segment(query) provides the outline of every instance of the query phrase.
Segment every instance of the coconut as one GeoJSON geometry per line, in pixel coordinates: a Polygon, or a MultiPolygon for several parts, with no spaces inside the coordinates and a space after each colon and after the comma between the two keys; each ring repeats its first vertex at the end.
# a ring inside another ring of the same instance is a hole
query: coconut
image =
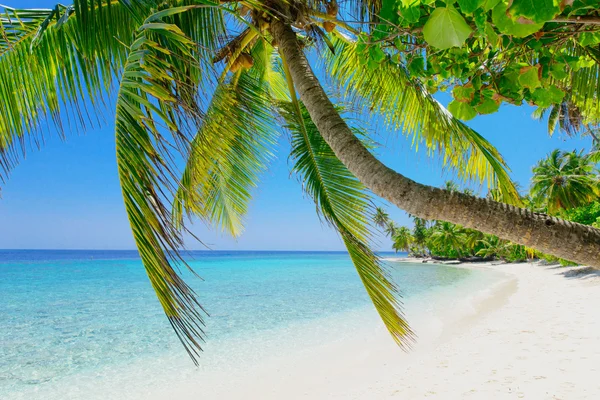
{"type": "Polygon", "coordinates": [[[244,5],[242,5],[239,12],[240,16],[244,17],[248,15],[250,12],[250,8],[248,6],[244,5]]]}
{"type": "Polygon", "coordinates": [[[237,60],[238,61],[240,62],[242,67],[247,69],[252,67],[254,63],[254,61],[251,55],[247,53],[241,53],[237,60]]]}
{"type": "Polygon", "coordinates": [[[323,27],[327,33],[331,32],[335,29],[336,25],[336,24],[330,21],[324,21],[323,23],[323,27]]]}
{"type": "Polygon", "coordinates": [[[337,15],[338,11],[338,6],[336,1],[329,2],[326,6],[327,15],[334,17],[337,15]]]}
{"type": "Polygon", "coordinates": [[[238,57],[231,65],[230,67],[230,71],[233,73],[237,72],[242,66],[241,62],[240,61],[238,57]]]}

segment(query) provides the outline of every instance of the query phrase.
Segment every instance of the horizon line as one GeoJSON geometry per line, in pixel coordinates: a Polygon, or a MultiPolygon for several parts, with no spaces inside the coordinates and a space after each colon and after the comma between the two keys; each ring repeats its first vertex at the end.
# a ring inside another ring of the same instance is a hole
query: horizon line
{"type": "MultiPolygon", "coordinates": [[[[276,250],[266,249],[252,249],[248,250],[240,249],[198,249],[196,250],[179,250],[183,253],[196,251],[213,252],[225,251],[232,252],[254,251],[271,252],[340,252],[347,253],[347,250],[300,250],[280,249],[276,250]]],[[[0,248],[0,251],[133,251],[138,252],[138,249],[78,249],[56,248],[0,248]]],[[[393,250],[389,251],[385,251],[378,250],[378,252],[394,252],[393,250]]]]}

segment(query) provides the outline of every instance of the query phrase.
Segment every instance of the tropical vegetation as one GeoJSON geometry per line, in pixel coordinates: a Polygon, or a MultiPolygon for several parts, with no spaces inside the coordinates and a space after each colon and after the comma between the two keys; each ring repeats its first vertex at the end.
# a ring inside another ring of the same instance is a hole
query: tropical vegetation
{"type": "Polygon", "coordinates": [[[533,169],[533,184],[531,188],[531,195],[534,202],[545,207],[549,213],[553,214],[562,209],[567,209],[585,205],[596,199],[600,198],[600,185],[595,164],[590,156],[586,156],[581,152],[563,152],[555,149],[547,158],[540,161],[533,169]]]}
{"type": "MultiPolygon", "coordinates": [[[[554,150],[545,158],[539,161],[533,169],[532,184],[529,193],[521,200],[533,211],[558,215],[565,220],[600,228],[600,171],[597,164],[593,163],[594,150],[587,154],[582,152],[554,150]]],[[[559,259],[527,247],[504,240],[495,235],[485,234],[479,231],[443,221],[428,221],[413,216],[413,228],[397,225],[382,208],[378,207],[376,213],[384,218],[377,226],[384,226],[384,232],[392,239],[392,247],[396,252],[403,251],[417,257],[432,257],[438,259],[460,259],[465,260],[498,259],[511,262],[524,261],[535,257],[567,264],[567,260],[559,259]],[[395,235],[390,234],[390,226],[394,227],[395,235]]],[[[452,181],[448,181],[443,185],[447,190],[458,191],[460,186],[452,181]]]]}
{"type": "MultiPolygon", "coordinates": [[[[292,169],[316,204],[318,214],[340,233],[366,290],[389,331],[399,344],[405,344],[413,336],[400,310],[397,290],[372,249],[371,192],[418,217],[458,224],[525,245],[535,242],[541,251],[600,267],[600,231],[520,209],[521,202],[501,155],[486,139],[460,121],[497,110],[503,101],[517,105],[527,102],[549,110],[550,120],[569,121],[567,126],[592,132],[600,123],[598,84],[598,16],[594,0],[546,1],[547,7],[532,7],[532,1],[483,0],[465,1],[404,0],[394,1],[352,0],[339,5],[336,1],[74,0],[72,5],[32,10],[3,7],[0,21],[0,169],[4,180],[30,144],[41,146],[49,125],[63,135],[101,124],[107,115],[114,116],[117,165],[127,215],[145,269],[171,325],[194,361],[202,348],[204,310],[178,270],[191,216],[234,235],[240,235],[252,192],[273,154],[282,125],[290,135],[292,169]],[[486,183],[496,194],[494,198],[513,205],[420,184],[386,167],[374,156],[365,132],[347,116],[346,109],[384,117],[389,130],[410,136],[416,145],[439,157],[460,179],[486,183]],[[324,88],[311,67],[306,52],[317,58],[329,85],[324,88]],[[454,99],[446,109],[431,95],[437,90],[451,90],[454,99]]],[[[447,224],[437,240],[440,244],[459,232],[447,224]]],[[[413,243],[423,249],[427,240],[423,235],[413,243]]],[[[393,235],[406,232],[392,228],[393,235]]]]}

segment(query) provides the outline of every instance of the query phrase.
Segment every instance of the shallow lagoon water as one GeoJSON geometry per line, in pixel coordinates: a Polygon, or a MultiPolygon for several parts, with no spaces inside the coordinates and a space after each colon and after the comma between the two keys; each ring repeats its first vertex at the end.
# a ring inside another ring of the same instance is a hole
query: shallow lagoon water
{"type": "MultiPolygon", "coordinates": [[[[193,368],[164,315],[136,253],[124,251],[0,251],[0,291],[4,305],[0,310],[0,399],[39,399],[126,398],[127,393],[169,381],[169,374],[193,373],[193,368]]],[[[272,346],[302,346],[303,340],[282,340],[293,335],[311,336],[342,335],[363,312],[372,306],[346,253],[300,252],[211,252],[190,252],[190,265],[204,280],[185,274],[210,316],[206,318],[206,346],[200,369],[227,369],[239,364],[257,361],[273,352],[286,351],[272,346]],[[284,338],[275,345],[274,337],[284,338]]],[[[416,301],[437,292],[450,292],[458,285],[487,279],[484,272],[427,264],[393,264],[391,271],[407,302],[416,301]]]]}

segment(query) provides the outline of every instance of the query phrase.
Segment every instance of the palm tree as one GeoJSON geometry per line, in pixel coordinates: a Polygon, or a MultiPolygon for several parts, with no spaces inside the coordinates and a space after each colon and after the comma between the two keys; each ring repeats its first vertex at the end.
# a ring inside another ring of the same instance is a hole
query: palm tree
{"type": "Polygon", "coordinates": [[[545,205],[550,213],[555,213],[562,209],[577,207],[595,200],[600,196],[600,184],[595,167],[589,157],[584,156],[582,152],[563,152],[559,150],[554,150],[544,159],[539,162],[533,169],[532,187],[531,192],[537,204],[545,205]]]}
{"type": "Polygon", "coordinates": [[[466,236],[463,228],[457,225],[448,222],[442,221],[434,227],[431,237],[432,243],[437,247],[444,250],[448,254],[454,253],[458,258],[464,254],[466,236]]]}
{"type": "Polygon", "coordinates": [[[460,190],[459,186],[456,182],[452,181],[446,181],[443,187],[446,190],[450,192],[457,192],[460,190]]]}
{"type": "Polygon", "coordinates": [[[409,251],[411,245],[414,241],[409,228],[403,226],[398,228],[397,228],[395,233],[393,237],[392,236],[393,242],[392,247],[396,252],[401,251],[409,251]]]}
{"type": "Polygon", "coordinates": [[[480,242],[484,235],[480,232],[476,230],[470,229],[464,229],[465,239],[464,244],[466,251],[467,249],[472,256],[476,251],[477,246],[480,242]]]}
{"type": "Polygon", "coordinates": [[[495,257],[503,259],[507,256],[508,250],[507,251],[508,242],[499,238],[494,235],[485,235],[480,241],[482,247],[476,254],[482,257],[495,257]]]}
{"type": "Polygon", "coordinates": [[[421,218],[417,217],[413,217],[414,225],[412,234],[414,243],[416,248],[420,254],[425,255],[427,248],[427,241],[429,238],[429,229],[427,226],[427,221],[421,218]]]}
{"type": "MultiPolygon", "coordinates": [[[[0,22],[0,166],[3,180],[30,143],[41,145],[46,123],[53,124],[61,135],[103,122],[107,104],[114,104],[116,158],[125,207],[142,262],[169,320],[193,360],[201,349],[203,311],[194,293],[177,272],[177,264],[186,264],[180,255],[188,216],[195,216],[234,235],[240,235],[253,189],[271,157],[282,123],[291,134],[293,170],[315,202],[319,214],[340,233],[364,286],[393,338],[402,345],[413,336],[401,313],[397,292],[370,246],[371,192],[416,216],[453,222],[525,244],[533,243],[543,252],[600,267],[600,231],[523,211],[519,208],[419,184],[383,165],[342,117],[313,72],[304,52],[309,51],[322,60],[325,70],[343,101],[384,116],[393,130],[412,136],[440,155],[446,167],[455,169],[460,178],[488,182],[503,191],[505,199],[519,202],[502,157],[489,142],[452,116],[390,57],[383,57],[376,69],[363,68],[363,45],[356,40],[363,25],[339,22],[336,1],[291,1],[249,2],[238,8],[237,2],[200,0],[75,0],[72,6],[57,5],[54,9],[19,10],[5,7],[0,22]],[[318,27],[326,20],[340,28],[328,34],[318,27]],[[180,172],[178,159],[187,163],[180,172]]],[[[372,22],[374,2],[368,0],[352,0],[344,5],[358,12],[361,22],[372,22]]]]}
{"type": "Polygon", "coordinates": [[[388,221],[388,222],[385,227],[385,231],[384,229],[385,234],[391,238],[393,238],[398,230],[399,228],[399,226],[393,221],[388,221]]]}
{"type": "Polygon", "coordinates": [[[388,224],[389,220],[389,216],[387,212],[381,207],[376,207],[375,210],[375,214],[373,218],[373,222],[378,226],[381,228],[383,228],[388,224]]]}

